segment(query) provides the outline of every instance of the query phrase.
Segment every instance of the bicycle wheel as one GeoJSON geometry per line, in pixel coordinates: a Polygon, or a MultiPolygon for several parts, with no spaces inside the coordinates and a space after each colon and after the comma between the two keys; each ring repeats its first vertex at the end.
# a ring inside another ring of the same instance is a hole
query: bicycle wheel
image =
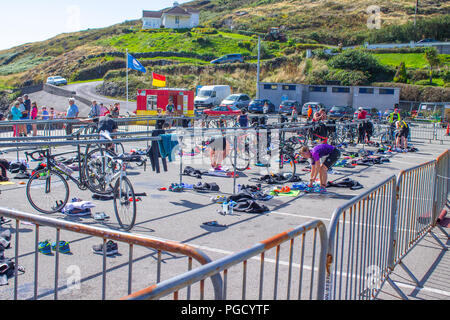
{"type": "Polygon", "coordinates": [[[69,187],[67,182],[61,174],[52,170],[41,170],[34,173],[29,180],[26,187],[26,195],[29,202],[33,208],[42,213],[47,214],[51,214],[56,213],[63,209],[67,203],[69,198],[69,187]]]}
{"type": "Polygon", "coordinates": [[[277,157],[276,164],[271,164],[271,167],[269,169],[269,174],[272,175],[277,174],[280,178],[276,180],[282,183],[286,183],[291,181],[294,179],[296,172],[296,166],[295,161],[293,156],[285,153],[282,153],[277,157]]]}
{"type": "Polygon", "coordinates": [[[114,189],[114,208],[116,217],[121,228],[127,231],[131,230],[134,226],[136,218],[136,200],[134,190],[131,183],[127,177],[122,177],[117,179],[114,189]]]}
{"type": "Polygon", "coordinates": [[[112,184],[113,177],[120,169],[117,163],[114,159],[117,155],[112,151],[103,147],[91,150],[86,156],[84,162],[84,177],[90,191],[101,194],[112,194],[114,187],[112,184]]]}
{"type": "Polygon", "coordinates": [[[124,154],[125,152],[124,148],[122,143],[115,143],[114,146],[114,153],[118,155],[124,154]]]}
{"type": "Polygon", "coordinates": [[[381,142],[380,140],[382,147],[392,146],[390,145],[392,145],[392,141],[391,137],[389,133],[384,133],[381,137],[381,142]]]}
{"type": "Polygon", "coordinates": [[[232,164],[232,166],[238,171],[242,171],[240,172],[247,170],[250,166],[250,156],[248,148],[245,148],[245,150],[237,150],[236,161],[236,165],[235,162],[235,152],[233,148],[230,152],[230,160],[232,164]]]}

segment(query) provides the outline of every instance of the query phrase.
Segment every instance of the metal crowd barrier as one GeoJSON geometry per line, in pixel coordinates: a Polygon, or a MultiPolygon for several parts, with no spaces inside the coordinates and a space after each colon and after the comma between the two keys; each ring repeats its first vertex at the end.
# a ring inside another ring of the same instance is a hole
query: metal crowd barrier
{"type": "Polygon", "coordinates": [[[394,175],[383,182],[350,201],[335,211],[329,227],[327,262],[327,291],[326,296],[328,300],[363,300],[376,298],[389,274],[389,263],[392,252],[391,244],[393,237],[394,215],[396,183],[394,175]]]}
{"type": "MultiPolygon", "coordinates": [[[[20,252],[19,248],[23,248],[20,229],[24,227],[24,222],[34,225],[35,240],[34,246],[29,248],[23,256],[34,254],[34,269],[27,265],[25,269],[27,274],[32,270],[33,280],[33,296],[26,298],[38,299],[43,295],[43,298],[52,294],[55,300],[69,288],[61,283],[60,277],[63,261],[66,266],[68,261],[80,269],[80,273],[86,273],[88,263],[74,254],[73,257],[60,254],[58,250],[55,251],[54,260],[54,289],[45,294],[39,294],[39,262],[41,258],[46,264],[45,275],[51,276],[51,267],[46,259],[37,251],[41,233],[45,232],[48,237],[47,227],[56,229],[56,244],[61,240],[63,231],[66,235],[72,232],[102,239],[104,248],[109,239],[128,245],[128,260],[125,254],[122,266],[112,262],[107,263],[106,250],[104,249],[102,263],[93,266],[92,274],[77,281],[90,281],[96,273],[101,272],[101,299],[106,299],[107,293],[107,286],[116,291],[122,287],[122,292],[133,293],[133,283],[136,287],[136,281],[133,282],[133,274],[135,274],[136,264],[142,260],[148,261],[143,267],[149,268],[148,259],[154,259],[155,253],[157,261],[155,271],[145,271],[146,278],[140,278],[138,283],[141,287],[153,281],[160,284],[162,277],[162,265],[168,263],[163,258],[163,254],[169,253],[188,258],[188,270],[192,270],[194,260],[201,266],[210,263],[211,259],[203,252],[188,245],[175,242],[157,240],[144,236],[85,225],[39,215],[30,214],[0,207],[0,216],[13,219],[15,230],[15,239],[11,243],[15,250],[14,262],[16,267],[14,277],[13,299],[17,300],[21,290],[26,288],[19,288],[19,282],[18,271],[20,252]],[[107,275],[112,273],[119,268],[119,273],[125,276],[122,283],[116,278],[107,283],[107,275]],[[148,249],[149,249],[156,251],[149,256],[148,249]],[[156,279],[150,279],[156,274],[156,279]],[[148,250],[142,252],[142,248],[148,250]]],[[[222,282],[220,275],[211,275],[211,282],[216,299],[221,298],[222,282]]],[[[166,277],[174,276],[172,274],[166,277]]]]}
{"type": "Polygon", "coordinates": [[[123,299],[143,300],[160,299],[172,294],[173,299],[186,299],[180,294],[181,290],[199,282],[201,290],[200,299],[205,299],[205,292],[202,282],[209,277],[216,276],[223,272],[223,290],[221,296],[223,300],[231,299],[236,300],[276,300],[280,298],[282,283],[286,299],[303,299],[304,290],[308,299],[323,300],[327,238],[325,225],[320,221],[315,220],[261,242],[250,248],[220,259],[184,274],[124,297],[123,299]],[[267,262],[272,262],[275,266],[273,276],[272,285],[266,285],[267,262]],[[281,261],[280,257],[282,244],[290,244],[286,255],[288,262],[281,261]],[[274,258],[270,260],[269,250],[275,248],[274,258]],[[306,258],[311,256],[311,266],[305,266],[306,258]],[[287,274],[287,279],[283,279],[279,274],[287,274]],[[312,238],[310,243],[306,240],[308,235],[312,238]],[[320,242],[320,251],[317,247],[317,242],[320,242]],[[293,268],[298,269],[294,275],[293,268]],[[298,264],[293,262],[298,260],[298,264]]]}
{"type": "Polygon", "coordinates": [[[435,204],[436,202],[434,213],[435,214],[434,219],[436,221],[442,210],[445,210],[449,192],[450,194],[450,149],[449,149],[439,156],[436,161],[436,195],[435,204]]]}

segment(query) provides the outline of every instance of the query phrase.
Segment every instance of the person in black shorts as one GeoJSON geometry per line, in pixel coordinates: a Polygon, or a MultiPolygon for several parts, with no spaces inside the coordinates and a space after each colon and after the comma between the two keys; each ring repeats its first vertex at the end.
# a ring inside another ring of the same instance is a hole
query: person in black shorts
{"type": "Polygon", "coordinates": [[[225,136],[221,137],[214,137],[211,139],[209,141],[208,147],[210,148],[210,152],[211,166],[216,170],[222,170],[222,166],[221,165],[222,161],[227,157],[229,145],[228,144],[225,136]]]}
{"type": "Polygon", "coordinates": [[[407,140],[409,133],[409,127],[406,122],[402,120],[403,121],[397,121],[396,123],[397,131],[398,129],[396,136],[396,143],[397,149],[402,149],[403,153],[407,151],[407,140]]]}

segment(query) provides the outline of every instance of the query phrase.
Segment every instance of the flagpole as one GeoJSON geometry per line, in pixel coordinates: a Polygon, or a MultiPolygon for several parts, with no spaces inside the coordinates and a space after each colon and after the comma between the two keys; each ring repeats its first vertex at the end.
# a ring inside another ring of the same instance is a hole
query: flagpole
{"type": "Polygon", "coordinates": [[[126,49],[126,97],[127,101],[126,103],[127,111],[129,111],[128,100],[129,102],[128,87],[128,59],[129,61],[128,56],[128,49],[126,49]]]}

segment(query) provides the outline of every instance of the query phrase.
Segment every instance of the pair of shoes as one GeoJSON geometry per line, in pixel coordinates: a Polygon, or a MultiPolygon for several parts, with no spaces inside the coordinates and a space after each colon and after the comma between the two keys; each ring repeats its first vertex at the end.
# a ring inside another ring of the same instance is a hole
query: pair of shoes
{"type": "Polygon", "coordinates": [[[216,196],[211,198],[211,202],[221,204],[225,202],[226,201],[226,197],[224,196],[216,196]]]}
{"type": "Polygon", "coordinates": [[[58,246],[56,242],[53,242],[51,246],[53,251],[58,251],[61,253],[68,254],[66,253],[71,253],[69,243],[66,241],[59,241],[59,242],[58,246]]]}
{"type": "MultiPolygon", "coordinates": [[[[106,255],[109,256],[116,254],[118,254],[118,247],[117,243],[116,243],[111,240],[109,240],[106,244],[106,255]]],[[[94,245],[92,248],[94,253],[103,255],[104,245],[102,244],[98,244],[100,245],[94,245]]]]}
{"type": "Polygon", "coordinates": [[[183,188],[182,186],[178,184],[172,183],[170,187],[169,186],[169,191],[174,192],[183,192],[183,188]]]}
{"type": "Polygon", "coordinates": [[[326,194],[327,192],[326,187],[325,189],[322,185],[321,187],[319,187],[317,192],[321,194],[326,194]]]}
{"type": "Polygon", "coordinates": [[[52,255],[52,250],[54,251],[58,251],[61,253],[70,253],[70,247],[68,242],[64,241],[60,241],[58,245],[54,241],[51,245],[49,240],[46,240],[42,242],[39,242],[38,247],[38,251],[41,253],[45,255],[52,255]]]}
{"type": "Polygon", "coordinates": [[[291,192],[291,188],[289,186],[285,186],[280,189],[274,189],[273,191],[276,193],[287,193],[291,192]]]}
{"type": "Polygon", "coordinates": [[[96,220],[100,220],[100,221],[111,218],[103,212],[98,212],[93,215],[93,218],[96,220]]]}

